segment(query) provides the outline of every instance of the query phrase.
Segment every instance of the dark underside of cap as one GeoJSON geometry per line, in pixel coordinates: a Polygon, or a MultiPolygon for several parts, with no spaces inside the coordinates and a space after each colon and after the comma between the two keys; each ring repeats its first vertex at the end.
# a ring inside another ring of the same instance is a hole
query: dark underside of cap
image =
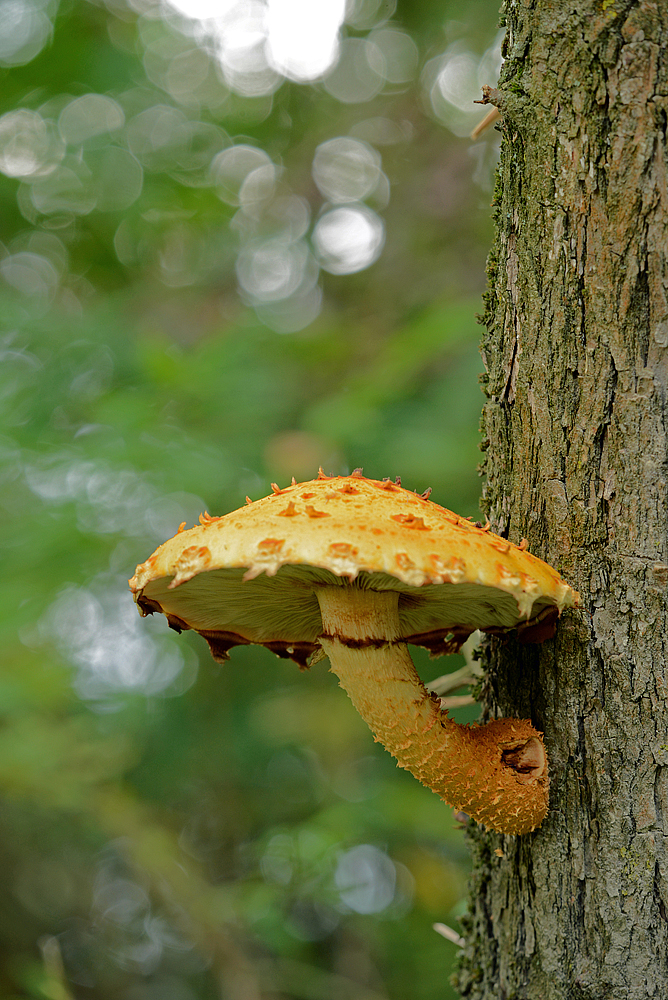
{"type": "Polygon", "coordinates": [[[279,656],[291,658],[303,668],[319,647],[318,638],[322,633],[322,623],[316,590],[328,586],[350,586],[367,590],[397,591],[401,641],[427,648],[435,656],[456,652],[472,632],[478,629],[499,636],[518,629],[520,641],[539,642],[553,634],[558,612],[554,605],[536,602],[529,619],[520,619],[516,599],[502,590],[473,583],[448,583],[411,587],[385,573],[360,573],[354,581],[337,576],[328,570],[306,565],[285,565],[273,576],[263,575],[244,581],[244,568],[220,569],[202,573],[170,590],[171,576],[150,581],[136,600],[143,614],[163,612],[175,630],[195,629],[206,638],[215,660],[227,659],[229,649],[237,645],[262,644],[279,656]]]}

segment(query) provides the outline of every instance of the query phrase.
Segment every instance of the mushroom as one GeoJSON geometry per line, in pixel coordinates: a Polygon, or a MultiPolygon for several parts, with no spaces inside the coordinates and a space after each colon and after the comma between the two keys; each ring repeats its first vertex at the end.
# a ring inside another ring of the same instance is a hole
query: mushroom
{"type": "Polygon", "coordinates": [[[206,638],[215,660],[226,660],[231,646],[258,643],[305,668],[326,654],[339,681],[374,734],[399,763],[446,802],[493,830],[516,835],[534,830],[547,814],[549,781],[547,757],[541,734],[528,720],[498,719],[481,726],[458,725],[443,712],[437,695],[426,690],[408,653],[407,642],[426,647],[434,656],[457,651],[476,629],[499,636],[517,632],[520,641],[541,641],[553,634],[561,610],[577,605],[578,596],[551,567],[519,546],[440,506],[392,481],[367,479],[357,470],[348,476],[326,476],[321,470],[318,479],[281,489],[273,483],[271,495],[221,517],[200,515],[200,526],[180,531],[138,567],[129,583],[141,615],[162,612],[175,630],[194,629],[206,638]]]}

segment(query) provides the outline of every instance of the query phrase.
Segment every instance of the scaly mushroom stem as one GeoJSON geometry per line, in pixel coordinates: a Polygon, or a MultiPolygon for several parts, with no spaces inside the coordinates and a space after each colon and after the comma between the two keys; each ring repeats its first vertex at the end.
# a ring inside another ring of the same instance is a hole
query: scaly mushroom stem
{"type": "Polygon", "coordinates": [[[547,758],[541,735],[527,720],[500,719],[483,726],[458,725],[440,710],[439,698],[427,692],[417,673],[405,643],[399,640],[398,592],[365,590],[351,585],[318,588],[324,633],[320,640],[335,674],[374,735],[397,760],[400,765],[452,806],[500,833],[518,834],[530,832],[540,824],[547,813],[549,784],[547,758]]]}

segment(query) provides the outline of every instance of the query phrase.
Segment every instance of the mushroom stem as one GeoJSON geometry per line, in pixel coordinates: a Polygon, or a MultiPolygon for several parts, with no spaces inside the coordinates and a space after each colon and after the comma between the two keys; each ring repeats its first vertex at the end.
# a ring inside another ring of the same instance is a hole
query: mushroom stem
{"type": "Polygon", "coordinates": [[[527,720],[499,719],[482,726],[458,725],[441,710],[438,698],[428,692],[417,674],[406,645],[401,641],[397,591],[367,591],[353,585],[317,588],[324,633],[319,639],[341,684],[376,737],[400,764],[450,805],[495,831],[511,834],[529,833],[541,823],[547,813],[549,784],[547,758],[541,735],[527,720]]]}

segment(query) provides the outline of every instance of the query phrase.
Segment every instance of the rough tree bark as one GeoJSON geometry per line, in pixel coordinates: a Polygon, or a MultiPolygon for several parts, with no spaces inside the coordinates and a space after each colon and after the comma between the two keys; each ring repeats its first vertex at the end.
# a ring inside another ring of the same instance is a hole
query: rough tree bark
{"type": "Polygon", "coordinates": [[[624,0],[507,0],[506,61],[499,89],[490,95],[504,115],[504,136],[495,205],[498,236],[492,253],[483,350],[487,374],[483,427],[486,447],[486,502],[493,529],[517,541],[525,535],[533,552],[553,563],[583,596],[582,610],[563,617],[555,639],[539,647],[489,648],[488,714],[529,716],[543,730],[551,756],[551,812],[540,831],[524,838],[473,833],[473,894],[466,926],[467,940],[456,985],[467,999],[640,1000],[668,997],[668,717],[666,677],[668,534],[667,384],[668,380],[668,213],[666,142],[668,102],[668,3],[624,0]]]}

